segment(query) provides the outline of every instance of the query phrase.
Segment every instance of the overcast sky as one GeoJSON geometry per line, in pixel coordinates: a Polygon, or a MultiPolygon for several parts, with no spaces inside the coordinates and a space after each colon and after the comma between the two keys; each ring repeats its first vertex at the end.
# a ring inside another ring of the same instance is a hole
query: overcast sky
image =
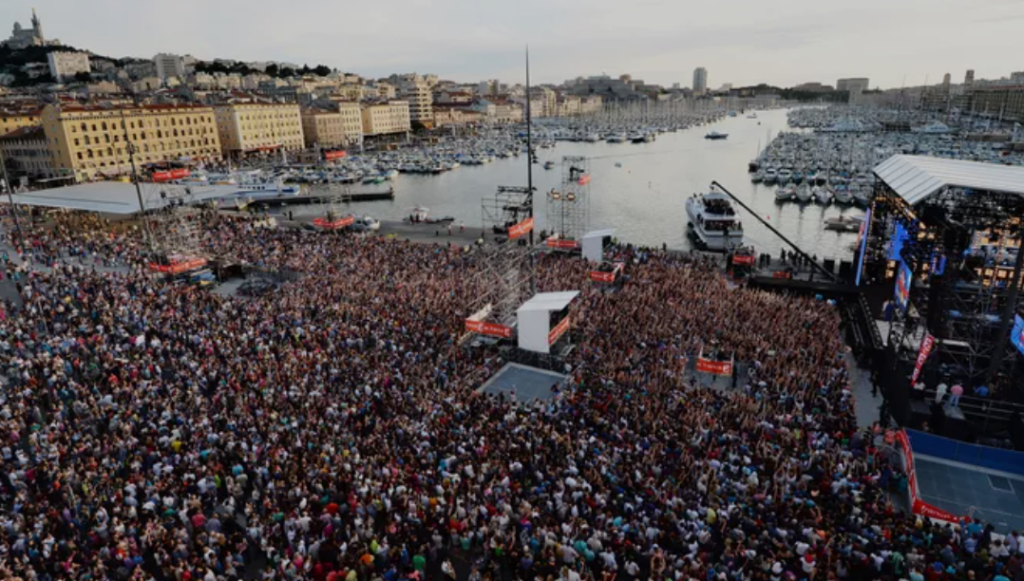
{"type": "Polygon", "coordinates": [[[785,86],[811,81],[833,84],[839,77],[870,76],[872,86],[892,87],[938,83],[947,71],[959,82],[968,68],[975,68],[977,78],[996,78],[1024,68],[1024,0],[726,0],[693,2],[688,0],[302,0],[267,2],[256,0],[3,0],[0,4],[0,35],[5,37],[16,19],[27,27],[33,5],[42,19],[45,35],[99,54],[151,58],[156,52],[189,53],[201,59],[275,60],[313,65],[319,63],[373,77],[398,72],[432,73],[461,82],[497,77],[506,82],[523,81],[523,46],[530,44],[532,81],[557,83],[578,76],[627,73],[651,83],[691,85],[693,68],[705,65],[713,88],[729,81],[737,86],[762,82],[785,86]]]}

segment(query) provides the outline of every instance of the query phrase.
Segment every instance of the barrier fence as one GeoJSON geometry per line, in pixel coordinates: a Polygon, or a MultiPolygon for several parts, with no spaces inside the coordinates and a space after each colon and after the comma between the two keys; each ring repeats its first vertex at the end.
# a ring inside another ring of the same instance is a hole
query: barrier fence
{"type": "Polygon", "coordinates": [[[1024,476],[1024,453],[966,443],[951,439],[913,430],[905,430],[914,453],[920,454],[1013,474],[1024,476]]]}

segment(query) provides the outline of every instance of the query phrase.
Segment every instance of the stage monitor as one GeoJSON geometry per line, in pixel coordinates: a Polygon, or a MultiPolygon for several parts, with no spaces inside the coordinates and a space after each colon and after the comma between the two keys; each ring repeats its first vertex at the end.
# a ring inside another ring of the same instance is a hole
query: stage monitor
{"type": "Polygon", "coordinates": [[[901,253],[906,242],[909,238],[909,233],[903,224],[897,221],[895,223],[888,251],[888,260],[898,261],[902,260],[901,253]]]}
{"type": "Polygon", "coordinates": [[[897,271],[895,289],[895,297],[897,306],[905,312],[909,302],[910,289],[912,281],[913,275],[912,269],[906,262],[901,260],[897,271]]]}
{"type": "Polygon", "coordinates": [[[1024,355],[1024,319],[1019,315],[1015,315],[1015,320],[1011,335],[1011,343],[1024,355]]]}
{"type": "Polygon", "coordinates": [[[866,245],[869,234],[872,215],[872,209],[868,208],[858,234],[859,239],[858,243],[859,247],[856,263],[856,268],[855,285],[858,286],[860,285],[866,249],[866,245]]]}

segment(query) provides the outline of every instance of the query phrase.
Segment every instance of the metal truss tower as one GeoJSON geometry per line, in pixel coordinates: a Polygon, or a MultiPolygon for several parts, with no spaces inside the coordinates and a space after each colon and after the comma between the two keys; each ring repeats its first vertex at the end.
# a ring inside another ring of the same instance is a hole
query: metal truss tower
{"type": "Polygon", "coordinates": [[[499,186],[494,196],[483,200],[481,204],[485,243],[482,247],[481,295],[473,306],[473,312],[486,311],[485,320],[509,327],[514,324],[518,307],[530,296],[532,266],[527,234],[532,228],[531,216],[533,193],[530,187],[513,187],[499,186]],[[530,224],[530,228],[517,235],[517,226],[521,231],[523,224],[530,224]]]}
{"type": "Polygon", "coordinates": [[[589,228],[590,222],[590,163],[588,158],[580,156],[564,156],[562,160],[562,179],[560,187],[549,191],[546,196],[546,208],[547,230],[559,239],[580,241],[589,228]]]}

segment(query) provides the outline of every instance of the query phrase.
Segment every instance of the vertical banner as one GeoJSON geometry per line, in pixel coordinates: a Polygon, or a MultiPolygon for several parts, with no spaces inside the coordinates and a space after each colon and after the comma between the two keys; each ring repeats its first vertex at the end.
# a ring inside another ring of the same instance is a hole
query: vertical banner
{"type": "Polygon", "coordinates": [[[910,385],[912,386],[916,383],[924,364],[928,358],[933,348],[935,342],[935,338],[930,333],[926,333],[922,340],[916,362],[914,371],[911,378],[910,385]]]}

